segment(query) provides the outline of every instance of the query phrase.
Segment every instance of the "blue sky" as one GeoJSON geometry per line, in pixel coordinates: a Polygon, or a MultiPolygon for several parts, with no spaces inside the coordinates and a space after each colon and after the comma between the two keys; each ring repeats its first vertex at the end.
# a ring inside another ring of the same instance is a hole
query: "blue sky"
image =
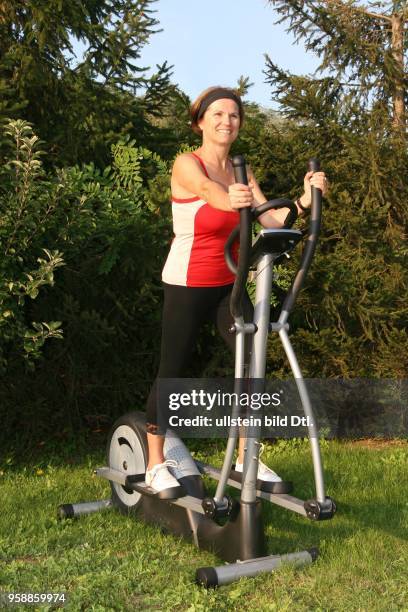
{"type": "Polygon", "coordinates": [[[235,85],[240,75],[249,76],[254,85],[250,90],[246,99],[270,107],[276,107],[271,98],[271,87],[264,83],[265,77],[262,72],[265,68],[265,52],[281,67],[297,74],[311,74],[318,66],[318,58],[310,53],[306,54],[302,43],[296,45],[292,34],[285,32],[286,25],[273,25],[278,16],[265,0],[159,0],[151,6],[157,11],[156,15],[163,32],[152,35],[147,46],[143,49],[141,63],[152,68],[166,60],[174,65],[173,80],[193,99],[204,89],[211,85],[235,85]]]}
{"type": "Polygon", "coordinates": [[[265,68],[264,54],[268,53],[276,64],[297,74],[313,73],[318,64],[318,58],[310,53],[306,54],[302,44],[296,45],[292,34],[285,32],[286,25],[273,25],[277,20],[277,14],[265,0],[158,0],[153,6],[157,11],[157,16],[164,31],[151,37],[149,45],[143,51],[142,59],[145,64],[153,66],[167,59],[174,67],[173,79],[190,97],[195,98],[202,90],[211,85],[235,85],[240,75],[249,76],[254,85],[249,92],[247,98],[266,106],[274,106],[271,99],[271,87],[264,83],[265,77],[262,72],[265,68]]]}
{"type": "Polygon", "coordinates": [[[268,53],[276,64],[297,74],[312,73],[317,66],[318,59],[310,53],[306,54],[302,44],[295,45],[293,35],[285,31],[286,25],[273,25],[278,17],[266,0],[158,0],[154,5],[163,32],[151,36],[149,45],[143,51],[142,59],[145,64],[153,66],[167,59],[170,64],[174,64],[174,74],[173,79],[190,97],[195,98],[202,90],[211,85],[234,85],[240,75],[249,76],[254,85],[250,90],[247,98],[266,106],[273,106],[271,98],[271,87],[264,83],[265,77],[262,73],[265,67],[264,53],[268,53]]]}

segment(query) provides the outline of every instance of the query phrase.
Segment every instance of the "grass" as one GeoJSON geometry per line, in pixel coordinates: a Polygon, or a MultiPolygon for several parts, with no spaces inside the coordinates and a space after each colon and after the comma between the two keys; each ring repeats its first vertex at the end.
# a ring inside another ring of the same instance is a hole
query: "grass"
{"type": "MultiPolygon", "coordinates": [[[[111,510],[70,521],[57,521],[55,508],[61,503],[109,498],[109,484],[92,475],[93,467],[104,464],[104,454],[98,449],[87,455],[74,448],[50,453],[43,449],[42,457],[18,459],[6,456],[0,467],[0,591],[29,592],[66,592],[68,599],[65,610],[183,610],[191,612],[243,610],[280,611],[408,610],[408,498],[408,443],[366,445],[323,441],[323,455],[328,490],[338,503],[338,513],[332,521],[313,523],[270,504],[265,504],[268,544],[271,553],[300,550],[317,545],[320,549],[320,557],[314,564],[295,570],[287,566],[272,574],[248,578],[214,591],[208,591],[193,584],[196,567],[221,563],[211,553],[195,549],[193,545],[111,510]]],[[[262,459],[295,483],[295,494],[306,499],[313,495],[309,448],[300,441],[297,445],[293,442],[268,445],[262,459]]],[[[209,447],[206,458],[220,465],[223,444],[209,447]]],[[[202,459],[203,441],[195,453],[202,459]]]]}

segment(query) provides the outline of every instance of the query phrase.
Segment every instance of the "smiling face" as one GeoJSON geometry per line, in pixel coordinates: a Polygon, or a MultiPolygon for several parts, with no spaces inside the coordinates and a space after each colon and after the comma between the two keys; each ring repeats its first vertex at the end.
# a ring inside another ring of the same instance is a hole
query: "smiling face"
{"type": "Polygon", "coordinates": [[[231,144],[237,138],[240,126],[240,118],[239,109],[237,103],[233,100],[225,98],[214,101],[205,112],[202,118],[198,122],[198,126],[202,129],[203,139],[209,140],[215,143],[222,144],[231,144]]]}

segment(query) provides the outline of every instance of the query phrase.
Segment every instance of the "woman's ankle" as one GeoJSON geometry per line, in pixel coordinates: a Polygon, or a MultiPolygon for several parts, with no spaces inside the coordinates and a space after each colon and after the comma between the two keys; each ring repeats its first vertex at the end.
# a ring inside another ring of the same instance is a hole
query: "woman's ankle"
{"type": "Polygon", "coordinates": [[[150,470],[157,465],[164,463],[165,461],[164,457],[160,459],[155,459],[149,460],[147,467],[147,470],[150,470]]]}
{"type": "Polygon", "coordinates": [[[148,451],[148,462],[147,469],[151,470],[154,466],[165,462],[163,451],[164,443],[164,436],[154,435],[147,433],[148,451]]]}

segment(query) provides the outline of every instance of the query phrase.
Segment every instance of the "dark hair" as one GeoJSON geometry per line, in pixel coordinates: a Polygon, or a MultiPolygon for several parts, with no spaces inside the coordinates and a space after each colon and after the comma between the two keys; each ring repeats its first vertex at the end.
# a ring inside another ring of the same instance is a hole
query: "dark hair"
{"type": "Polygon", "coordinates": [[[202,118],[208,105],[206,107],[206,102],[209,100],[215,101],[216,99],[221,99],[225,94],[225,97],[233,99],[238,105],[240,120],[240,124],[242,125],[244,118],[244,108],[240,97],[236,90],[226,87],[214,86],[208,88],[202,92],[192,104],[190,110],[192,130],[197,134],[201,135],[201,130],[198,125],[198,121],[202,118]],[[219,94],[219,98],[216,95],[219,94]]]}

